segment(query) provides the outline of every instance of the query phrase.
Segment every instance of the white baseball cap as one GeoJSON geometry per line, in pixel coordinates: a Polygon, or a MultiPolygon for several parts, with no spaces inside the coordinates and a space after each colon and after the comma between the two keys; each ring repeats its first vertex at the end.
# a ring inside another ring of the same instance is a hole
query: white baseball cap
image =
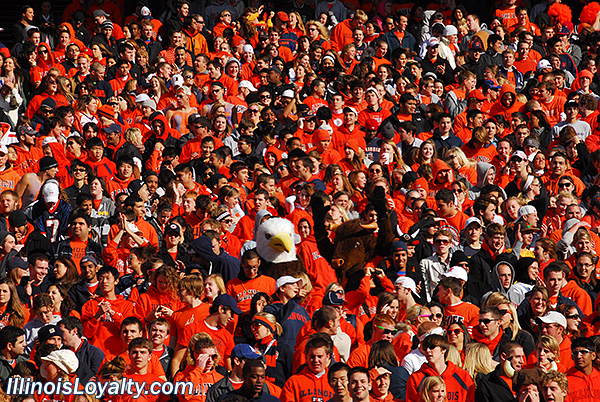
{"type": "Polygon", "coordinates": [[[409,277],[403,276],[402,276],[395,280],[395,287],[400,287],[404,288],[409,289],[416,295],[419,296],[416,290],[416,285],[413,279],[409,277]]]}
{"type": "Polygon", "coordinates": [[[43,199],[48,203],[54,203],[58,202],[59,198],[60,191],[59,187],[56,183],[52,182],[45,184],[43,191],[43,199]]]}
{"type": "Polygon", "coordinates": [[[567,323],[566,319],[564,315],[558,312],[554,311],[549,311],[548,313],[543,316],[537,319],[543,323],[550,324],[557,324],[562,326],[563,328],[567,328],[567,323]]]}
{"type": "Polygon", "coordinates": [[[300,282],[299,286],[302,287],[302,279],[300,278],[296,278],[292,276],[283,276],[279,278],[278,278],[276,282],[276,287],[277,289],[288,284],[292,284],[300,282]]]}
{"type": "Polygon", "coordinates": [[[448,272],[442,274],[443,277],[452,278],[456,278],[466,282],[467,280],[468,282],[468,274],[466,270],[462,267],[458,266],[452,266],[448,272]]]}
{"type": "Polygon", "coordinates": [[[252,92],[256,92],[257,90],[253,84],[250,81],[246,80],[242,80],[239,85],[239,88],[246,88],[250,90],[252,92]]]}
{"type": "Polygon", "coordinates": [[[473,223],[477,223],[480,227],[483,227],[483,225],[480,219],[476,217],[471,217],[466,220],[464,228],[466,229],[469,225],[473,223]]]}
{"type": "Polygon", "coordinates": [[[135,103],[141,103],[147,100],[151,99],[147,94],[141,93],[143,94],[136,95],[135,99],[135,103]]]}

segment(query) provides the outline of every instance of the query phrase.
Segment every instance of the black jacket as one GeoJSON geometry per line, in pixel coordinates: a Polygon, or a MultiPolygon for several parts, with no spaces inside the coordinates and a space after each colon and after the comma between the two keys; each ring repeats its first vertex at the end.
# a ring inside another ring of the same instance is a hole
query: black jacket
{"type": "Polygon", "coordinates": [[[490,373],[483,376],[476,387],[475,400],[489,402],[504,402],[514,400],[514,395],[508,384],[501,377],[503,368],[500,364],[496,366],[495,370],[490,373]]]}
{"type": "MultiPolygon", "coordinates": [[[[206,397],[206,402],[216,402],[220,400],[222,396],[230,393],[234,391],[233,385],[229,378],[229,374],[211,386],[208,391],[206,397]]],[[[265,383],[262,390],[264,395],[270,395],[270,391],[267,384],[265,383]]]]}
{"type": "Polygon", "coordinates": [[[82,338],[82,343],[79,348],[75,353],[80,363],[81,362],[87,364],[93,374],[96,375],[102,364],[104,360],[105,356],[104,352],[100,349],[92,345],[86,340],[82,338]]]}
{"type": "Polygon", "coordinates": [[[505,253],[500,254],[496,259],[485,249],[483,248],[470,258],[469,267],[469,277],[465,289],[465,294],[469,295],[478,300],[482,299],[483,295],[492,290],[492,281],[493,269],[497,262],[504,260],[513,264],[517,261],[511,254],[505,253]]]}
{"type": "MultiPolygon", "coordinates": [[[[69,294],[74,302],[77,310],[81,313],[82,306],[89,300],[91,295],[89,291],[85,281],[82,280],[76,284],[69,290],[69,294]]],[[[96,290],[95,294],[99,296],[103,296],[102,295],[99,285],[96,290]]]]}

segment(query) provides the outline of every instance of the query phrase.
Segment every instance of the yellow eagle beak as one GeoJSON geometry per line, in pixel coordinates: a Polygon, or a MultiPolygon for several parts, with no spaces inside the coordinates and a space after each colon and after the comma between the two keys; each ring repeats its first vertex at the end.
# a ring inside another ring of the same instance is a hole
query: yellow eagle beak
{"type": "Polygon", "coordinates": [[[285,233],[279,233],[270,240],[269,246],[274,249],[281,252],[289,252],[292,250],[293,244],[291,237],[285,233]]]}

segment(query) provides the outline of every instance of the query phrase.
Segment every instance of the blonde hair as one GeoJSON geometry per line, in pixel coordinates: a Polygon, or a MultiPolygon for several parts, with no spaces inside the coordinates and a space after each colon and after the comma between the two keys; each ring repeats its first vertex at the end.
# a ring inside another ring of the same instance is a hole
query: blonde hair
{"type": "Polygon", "coordinates": [[[465,352],[465,362],[463,368],[474,378],[480,373],[487,374],[494,370],[494,365],[491,354],[487,346],[480,343],[475,342],[466,345],[465,352]]]}
{"type": "Polygon", "coordinates": [[[556,362],[560,362],[560,345],[554,337],[547,335],[541,335],[536,344],[536,350],[540,345],[549,350],[555,355],[554,359],[556,362]]]}
{"type": "Polygon", "coordinates": [[[221,275],[219,274],[212,274],[208,276],[207,276],[205,280],[205,284],[209,279],[213,279],[215,282],[219,291],[219,294],[223,294],[227,293],[224,281],[221,275]]]}
{"type": "Polygon", "coordinates": [[[141,145],[143,140],[141,131],[139,128],[133,127],[125,130],[124,137],[125,140],[129,143],[135,145],[141,145]]]}
{"type": "MultiPolygon", "coordinates": [[[[444,381],[441,377],[435,376],[431,376],[424,379],[419,393],[419,400],[423,402],[432,402],[429,397],[428,392],[432,390],[434,387],[439,386],[443,388],[443,394],[446,395],[446,386],[444,381]]],[[[446,396],[444,396],[444,402],[448,401],[447,400],[446,396]]]]}
{"type": "Polygon", "coordinates": [[[329,34],[327,30],[324,26],[324,25],[319,22],[314,20],[313,20],[308,21],[306,25],[307,29],[311,24],[315,26],[319,32],[320,37],[327,41],[329,41],[329,34]]]}
{"type": "Polygon", "coordinates": [[[277,322],[276,318],[272,314],[264,312],[259,312],[254,315],[254,317],[261,317],[266,319],[273,325],[275,329],[274,333],[276,334],[274,335],[281,336],[283,333],[283,329],[281,325],[277,322]]]}
{"type": "Polygon", "coordinates": [[[309,297],[313,289],[313,286],[309,277],[306,273],[300,273],[294,276],[298,278],[302,279],[302,283],[303,285],[301,289],[302,290],[303,288],[306,292],[306,295],[302,298],[300,300],[299,304],[304,304],[304,303],[309,297]]]}
{"type": "Polygon", "coordinates": [[[452,345],[448,345],[448,347],[446,355],[446,359],[447,363],[449,361],[453,363],[458,367],[463,367],[462,359],[460,353],[456,347],[452,345]]]}
{"type": "Polygon", "coordinates": [[[462,166],[458,168],[454,168],[457,170],[463,167],[474,168],[478,164],[474,161],[468,158],[467,157],[461,149],[457,147],[453,147],[448,150],[446,155],[446,159],[449,160],[450,156],[454,156],[453,155],[457,157],[461,165],[462,166]]]}
{"type": "Polygon", "coordinates": [[[494,292],[490,294],[484,304],[484,306],[495,307],[501,304],[505,304],[507,305],[511,315],[511,321],[508,327],[512,330],[512,335],[511,340],[514,340],[521,329],[520,325],[518,321],[518,316],[515,308],[512,304],[507,297],[498,292],[494,292]]]}

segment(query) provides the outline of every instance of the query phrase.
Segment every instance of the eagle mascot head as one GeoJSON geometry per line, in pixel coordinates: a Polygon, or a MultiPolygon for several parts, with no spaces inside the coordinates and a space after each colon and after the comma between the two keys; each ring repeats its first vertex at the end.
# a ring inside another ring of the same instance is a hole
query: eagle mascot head
{"type": "Polygon", "coordinates": [[[295,233],[294,226],[290,220],[277,217],[272,217],[260,224],[257,231],[255,240],[257,245],[257,252],[266,262],[277,264],[290,262],[298,260],[296,253],[296,245],[300,240],[299,236],[295,233]]]}

